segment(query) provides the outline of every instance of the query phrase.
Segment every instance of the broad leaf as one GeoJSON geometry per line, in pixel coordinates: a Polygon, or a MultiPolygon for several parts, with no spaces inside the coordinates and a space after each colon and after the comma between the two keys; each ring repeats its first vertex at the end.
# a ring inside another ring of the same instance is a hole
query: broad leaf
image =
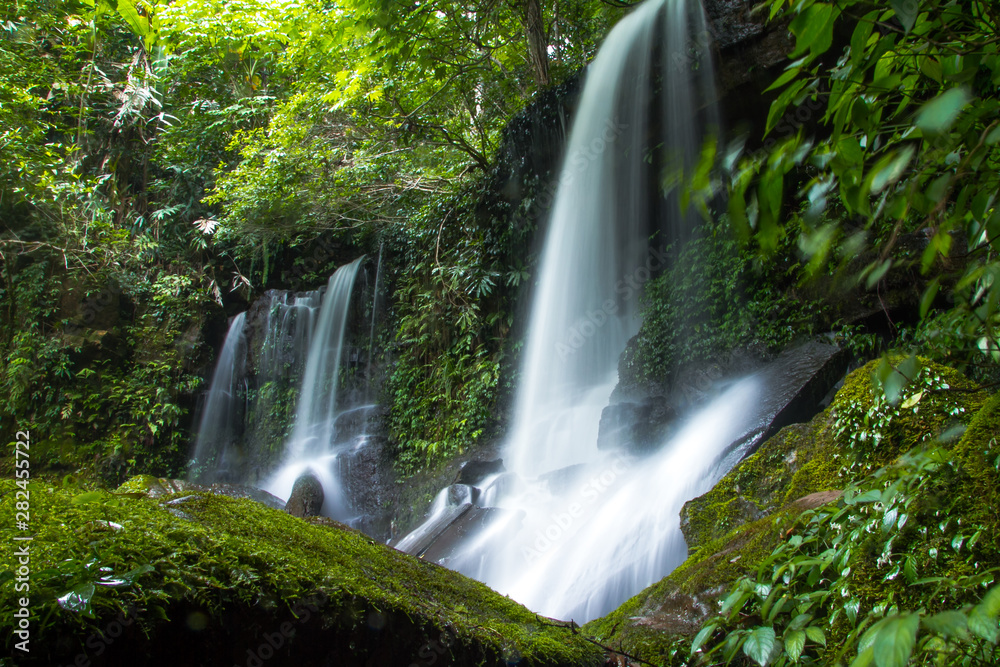
{"type": "Polygon", "coordinates": [[[785,650],[789,657],[794,662],[798,660],[804,649],[806,637],[805,631],[800,630],[792,630],[786,633],[784,641],[785,650]]]}
{"type": "Polygon", "coordinates": [[[919,614],[907,614],[901,616],[891,617],[887,619],[878,632],[873,646],[875,663],[879,667],[905,667],[914,648],[919,627],[919,614]]]}
{"type": "Polygon", "coordinates": [[[694,638],[690,652],[691,655],[697,652],[708,638],[712,635],[716,628],[715,624],[709,624],[702,628],[694,638]]]}
{"type": "Polygon", "coordinates": [[[964,613],[957,611],[946,611],[924,618],[922,622],[925,628],[933,632],[949,637],[960,638],[964,638],[968,636],[968,621],[967,617],[964,613]]]}
{"type": "Polygon", "coordinates": [[[911,31],[916,21],[919,10],[919,4],[918,0],[890,0],[890,4],[908,34],[911,31]]]}
{"type": "Polygon", "coordinates": [[[776,637],[774,631],[771,627],[762,626],[756,628],[750,632],[743,645],[743,652],[754,661],[763,667],[768,663],[771,653],[775,646],[776,637]]]}
{"type": "Polygon", "coordinates": [[[967,89],[963,87],[957,87],[947,91],[925,104],[916,114],[915,125],[924,132],[930,134],[941,134],[949,129],[961,111],[969,102],[971,97],[967,89]]]}
{"type": "Polygon", "coordinates": [[[982,605],[978,605],[970,611],[968,618],[968,626],[970,631],[976,635],[992,643],[997,643],[1000,638],[1000,630],[997,619],[988,615],[982,605]]]}
{"type": "Polygon", "coordinates": [[[92,610],[90,604],[92,598],[96,590],[96,588],[93,582],[88,582],[77,586],[57,599],[57,603],[63,608],[73,612],[81,613],[85,615],[92,615],[92,610]]]}
{"type": "Polygon", "coordinates": [[[813,626],[805,628],[805,632],[809,640],[815,643],[826,647],[826,640],[824,632],[819,627],[813,626]]]}

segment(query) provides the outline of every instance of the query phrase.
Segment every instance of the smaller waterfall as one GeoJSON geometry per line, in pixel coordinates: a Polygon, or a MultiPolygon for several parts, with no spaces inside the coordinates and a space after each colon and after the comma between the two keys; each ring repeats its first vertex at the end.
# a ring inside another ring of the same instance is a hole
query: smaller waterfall
{"type": "Polygon", "coordinates": [[[263,486],[266,490],[281,498],[288,498],[296,479],[309,470],[322,482],[325,495],[323,514],[344,520],[348,517],[348,507],[342,489],[339,455],[348,444],[338,439],[341,424],[355,421],[359,408],[344,410],[338,403],[338,386],[341,380],[341,365],[352,293],[357,274],[364,257],[338,269],[329,280],[317,318],[306,359],[292,434],[285,444],[285,461],[263,486]]]}
{"type": "Polygon", "coordinates": [[[188,476],[194,481],[213,481],[235,475],[242,466],[242,456],[238,445],[241,438],[246,394],[246,341],[245,332],[246,312],[236,315],[231,321],[204,405],[196,440],[194,456],[188,476]]]}
{"type": "Polygon", "coordinates": [[[379,302],[379,284],[381,276],[383,251],[383,245],[380,243],[374,281],[372,289],[373,296],[372,301],[372,308],[367,365],[366,372],[366,381],[368,393],[371,395],[372,371],[372,362],[374,357],[375,345],[376,322],[379,302]]]}

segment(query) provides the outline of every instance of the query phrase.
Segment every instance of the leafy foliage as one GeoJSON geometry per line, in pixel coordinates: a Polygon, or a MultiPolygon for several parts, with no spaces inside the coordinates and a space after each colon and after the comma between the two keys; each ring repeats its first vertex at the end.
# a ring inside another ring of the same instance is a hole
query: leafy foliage
{"type": "Polygon", "coordinates": [[[821,303],[795,295],[794,289],[802,267],[789,259],[789,253],[762,260],[738,242],[729,232],[724,216],[719,222],[706,221],[693,238],[682,245],[665,272],[647,284],[644,297],[643,323],[634,346],[627,350],[622,366],[634,375],[663,382],[682,364],[717,359],[743,347],[764,354],[775,351],[795,337],[809,334],[822,315],[821,303]]]}
{"type": "Polygon", "coordinates": [[[919,448],[845,490],[842,502],[803,514],[801,528],[760,564],[756,576],[740,580],[722,605],[721,618],[706,625],[691,649],[695,654],[719,628],[729,628],[724,640],[703,651],[706,658],[717,653],[728,661],[740,648],[759,664],[830,664],[854,657],[852,665],[936,664],[946,655],[949,664],[984,665],[996,661],[997,621],[1000,587],[993,586],[1000,568],[988,534],[993,527],[957,518],[969,515],[958,510],[969,501],[954,497],[940,503],[947,489],[961,488],[964,471],[954,454],[936,444],[919,448]],[[762,653],[759,637],[764,628],[780,638],[769,653],[762,653]]]}
{"type": "Polygon", "coordinates": [[[833,4],[811,0],[771,0],[765,4],[772,17],[787,16],[795,41],[793,60],[771,87],[778,92],[770,111],[766,129],[773,132],[789,110],[813,99],[824,107],[825,136],[818,142],[800,134],[781,138],[773,150],[728,160],[729,215],[740,238],[754,238],[763,254],[774,253],[784,238],[795,237],[814,274],[833,259],[850,268],[858,283],[876,289],[892,267],[914,263],[929,278],[920,311],[925,316],[946,288],[952,301],[946,335],[953,355],[968,362],[994,351],[997,306],[995,241],[998,144],[1000,57],[996,33],[999,18],[994,3],[978,1],[866,2],[855,0],[833,4]],[[919,259],[908,259],[899,242],[908,235],[925,239],[919,259]],[[867,250],[867,258],[861,266],[852,265],[867,250]],[[851,34],[849,44],[834,37],[841,34],[851,34]],[[790,185],[796,180],[804,185],[791,192],[790,185]]]}

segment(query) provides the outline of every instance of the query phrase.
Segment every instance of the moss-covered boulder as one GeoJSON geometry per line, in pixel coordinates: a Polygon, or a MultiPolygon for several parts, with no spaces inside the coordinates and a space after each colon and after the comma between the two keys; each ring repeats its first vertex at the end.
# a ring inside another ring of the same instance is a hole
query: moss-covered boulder
{"type": "Polygon", "coordinates": [[[838,448],[832,433],[832,418],[829,409],[807,424],[797,424],[784,428],[722,479],[711,491],[685,504],[681,512],[681,525],[689,550],[695,550],[721,538],[736,528],[772,514],[795,500],[816,492],[838,489],[841,483],[837,475],[840,465],[836,462],[838,448]]]}
{"type": "Polygon", "coordinates": [[[986,401],[987,395],[960,372],[922,357],[897,356],[874,360],[848,376],[831,406],[834,419],[835,436],[841,446],[851,454],[849,464],[854,474],[868,471],[891,461],[919,444],[940,436],[953,427],[961,429],[980,409],[986,401]]]}
{"type": "Polygon", "coordinates": [[[696,549],[740,526],[771,514],[806,495],[843,488],[842,467],[863,472],[888,462],[917,445],[943,433],[951,426],[963,424],[981,408],[986,395],[957,371],[923,358],[914,358],[907,368],[907,358],[897,356],[895,369],[881,360],[873,361],[849,374],[828,409],[809,423],[788,426],[727,474],[711,491],[687,503],[681,511],[681,527],[690,550],[696,549]],[[887,400],[884,386],[896,382],[898,386],[894,403],[887,400]],[[912,375],[904,385],[903,373],[912,375]]]}
{"type": "Polygon", "coordinates": [[[27,546],[31,562],[23,567],[13,549],[5,549],[0,564],[0,602],[6,654],[15,654],[14,613],[28,595],[30,650],[18,664],[260,665],[273,658],[272,664],[402,665],[479,664],[587,665],[601,663],[601,651],[561,625],[539,616],[471,579],[380,545],[358,532],[321,522],[307,522],[252,501],[202,492],[169,494],[155,498],[32,484],[21,490],[12,479],[0,482],[0,506],[7,517],[14,517],[18,502],[30,502],[30,522],[24,532],[8,521],[0,529],[5,544],[21,546],[14,537],[34,536],[27,546]],[[22,573],[29,579],[30,591],[14,590],[22,573]]]}
{"type": "Polygon", "coordinates": [[[133,497],[146,496],[153,498],[174,494],[204,492],[208,492],[233,498],[247,498],[276,509],[285,509],[285,503],[279,498],[261,489],[252,486],[224,483],[216,483],[209,485],[203,485],[181,479],[158,478],[151,475],[138,475],[131,478],[118,487],[116,493],[122,495],[129,495],[133,497]]]}

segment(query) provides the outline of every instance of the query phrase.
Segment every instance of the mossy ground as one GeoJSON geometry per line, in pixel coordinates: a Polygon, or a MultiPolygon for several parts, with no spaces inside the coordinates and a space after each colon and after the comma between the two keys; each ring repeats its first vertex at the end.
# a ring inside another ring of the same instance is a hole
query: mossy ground
{"type": "MultiPolygon", "coordinates": [[[[599,649],[473,580],[378,544],[356,531],[309,523],[251,501],[204,494],[173,494],[154,499],[79,490],[32,483],[30,489],[31,650],[30,661],[35,664],[82,664],[249,664],[269,653],[281,659],[273,664],[501,664],[513,657],[525,664],[582,665],[600,663],[599,649]],[[71,590],[92,595],[88,610],[68,611],[55,600],[71,590]],[[118,588],[101,584],[146,565],[153,568],[118,588]]],[[[13,653],[12,615],[20,595],[6,579],[1,600],[7,654],[13,653]]],[[[0,482],[4,515],[14,517],[16,486],[12,480],[0,482]]],[[[5,549],[0,572],[15,572],[18,566],[11,549],[5,549]]],[[[17,534],[10,522],[1,529],[6,545],[17,534]]]]}

